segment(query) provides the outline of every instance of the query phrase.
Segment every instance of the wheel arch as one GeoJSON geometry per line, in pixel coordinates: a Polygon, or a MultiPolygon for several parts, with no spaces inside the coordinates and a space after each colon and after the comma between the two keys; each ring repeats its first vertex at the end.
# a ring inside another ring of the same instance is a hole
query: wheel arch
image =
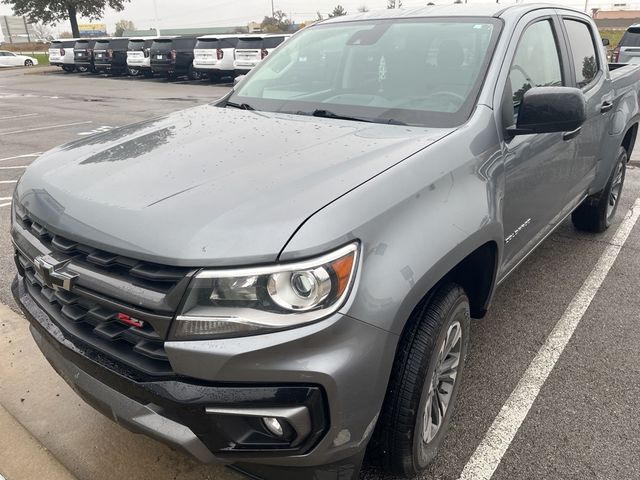
{"type": "Polygon", "coordinates": [[[626,131],[622,141],[622,145],[628,153],[629,160],[634,148],[637,136],[638,127],[637,118],[634,123],[629,126],[626,131]]]}

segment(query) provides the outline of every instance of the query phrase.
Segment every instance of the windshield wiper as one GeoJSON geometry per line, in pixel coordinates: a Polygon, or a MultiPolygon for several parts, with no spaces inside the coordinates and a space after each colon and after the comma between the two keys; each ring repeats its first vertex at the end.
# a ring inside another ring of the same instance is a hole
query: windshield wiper
{"type": "Polygon", "coordinates": [[[225,106],[246,110],[255,110],[252,106],[246,103],[242,103],[240,104],[232,102],[227,101],[225,106]]]}
{"type": "Polygon", "coordinates": [[[357,121],[370,123],[373,121],[368,119],[357,117],[346,116],[337,114],[328,110],[322,109],[317,109],[311,112],[311,116],[317,117],[337,119],[357,121]]]}
{"type": "Polygon", "coordinates": [[[392,124],[395,125],[406,125],[405,123],[392,119],[368,119],[364,118],[341,115],[335,113],[324,109],[315,109],[311,114],[312,116],[317,117],[348,120],[370,123],[392,124]]]}

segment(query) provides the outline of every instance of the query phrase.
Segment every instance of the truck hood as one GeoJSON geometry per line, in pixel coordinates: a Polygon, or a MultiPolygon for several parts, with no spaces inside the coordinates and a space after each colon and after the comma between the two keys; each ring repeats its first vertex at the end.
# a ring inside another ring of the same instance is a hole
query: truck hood
{"type": "Polygon", "coordinates": [[[205,105],[144,122],[122,127],[68,144],[46,153],[27,169],[16,189],[18,199],[37,220],[53,232],[77,241],[118,254],[169,265],[192,266],[240,265],[275,261],[290,237],[305,220],[333,200],[451,132],[453,129],[432,129],[367,123],[293,115],[248,111],[205,105]]]}

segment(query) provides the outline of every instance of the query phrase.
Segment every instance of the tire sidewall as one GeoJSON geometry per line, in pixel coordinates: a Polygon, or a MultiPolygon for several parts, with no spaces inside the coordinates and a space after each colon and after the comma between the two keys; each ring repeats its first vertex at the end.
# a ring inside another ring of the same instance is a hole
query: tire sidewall
{"type": "Polygon", "coordinates": [[[439,330],[438,335],[429,359],[429,363],[426,369],[419,405],[416,416],[415,426],[413,432],[413,448],[414,470],[419,471],[424,469],[434,458],[446,435],[451,416],[454,409],[457,395],[461,381],[468,347],[470,330],[470,318],[468,298],[461,295],[449,310],[439,330]],[[442,344],[445,340],[448,329],[455,320],[459,321],[462,328],[462,335],[461,358],[456,380],[449,405],[442,424],[435,437],[425,446],[422,438],[424,411],[427,399],[429,386],[435,372],[435,365],[442,344]]]}
{"type": "Polygon", "coordinates": [[[622,146],[618,153],[614,167],[609,179],[603,200],[604,204],[603,208],[604,208],[603,214],[606,227],[609,227],[615,217],[622,195],[624,188],[624,184],[626,176],[626,166],[628,159],[628,153],[622,146]],[[622,162],[622,176],[620,192],[618,198],[611,215],[607,215],[607,207],[618,167],[622,162]]]}

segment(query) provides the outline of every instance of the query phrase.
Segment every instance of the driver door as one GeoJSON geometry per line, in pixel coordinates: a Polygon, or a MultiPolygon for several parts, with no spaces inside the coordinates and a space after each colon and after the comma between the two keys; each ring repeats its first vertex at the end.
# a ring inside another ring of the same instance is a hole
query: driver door
{"type": "MultiPolygon", "coordinates": [[[[503,203],[503,220],[505,240],[503,273],[507,273],[523,259],[566,215],[566,195],[574,180],[571,170],[575,168],[577,145],[575,138],[561,133],[521,135],[503,140],[503,150],[505,157],[505,187],[503,203]]],[[[502,98],[503,128],[515,125],[519,106],[525,92],[530,88],[542,86],[560,86],[568,84],[569,73],[563,69],[560,31],[555,14],[529,21],[523,30],[512,58],[502,98]]]]}

